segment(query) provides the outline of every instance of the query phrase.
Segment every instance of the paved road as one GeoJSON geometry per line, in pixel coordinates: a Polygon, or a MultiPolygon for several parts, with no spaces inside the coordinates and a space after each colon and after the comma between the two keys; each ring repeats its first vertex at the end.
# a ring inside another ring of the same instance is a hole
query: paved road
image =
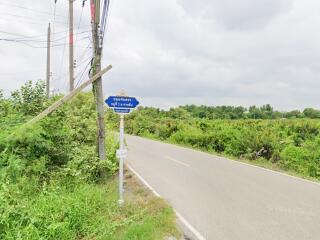
{"type": "Polygon", "coordinates": [[[177,211],[196,229],[200,232],[205,239],[212,240],[320,240],[320,185],[281,174],[197,151],[132,136],[126,136],[129,150],[128,164],[148,182],[161,196],[168,200],[177,211]]]}

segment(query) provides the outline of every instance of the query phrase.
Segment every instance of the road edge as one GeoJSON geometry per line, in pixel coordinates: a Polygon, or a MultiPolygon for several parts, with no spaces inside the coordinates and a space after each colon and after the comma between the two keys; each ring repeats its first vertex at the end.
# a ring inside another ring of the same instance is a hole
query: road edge
{"type": "MultiPolygon", "coordinates": [[[[198,239],[196,240],[207,240],[202,234],[185,219],[179,212],[174,209],[174,211],[177,217],[184,226],[198,239]]],[[[155,196],[160,197],[162,196],[145,180],[137,171],[136,171],[128,164],[126,164],[126,167],[142,182],[155,196]]]]}

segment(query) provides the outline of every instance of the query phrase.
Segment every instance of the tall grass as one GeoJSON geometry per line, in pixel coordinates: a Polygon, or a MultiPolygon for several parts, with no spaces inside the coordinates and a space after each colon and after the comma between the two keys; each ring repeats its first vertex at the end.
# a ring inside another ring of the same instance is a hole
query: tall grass
{"type": "Polygon", "coordinates": [[[174,213],[166,204],[153,211],[153,205],[151,200],[141,204],[134,199],[130,201],[121,209],[118,204],[117,183],[114,177],[117,171],[118,164],[115,154],[118,145],[112,135],[108,135],[106,143],[107,157],[106,161],[99,161],[96,152],[96,132],[95,107],[92,94],[82,94],[40,122],[32,126],[20,128],[21,125],[41,111],[53,101],[45,98],[44,86],[39,83],[34,86],[30,82],[8,99],[0,98],[0,225],[0,239],[8,240],[45,239],[102,239],[160,239],[171,233],[176,234],[175,220],[174,213]],[[102,178],[101,171],[106,173],[102,178]]]}

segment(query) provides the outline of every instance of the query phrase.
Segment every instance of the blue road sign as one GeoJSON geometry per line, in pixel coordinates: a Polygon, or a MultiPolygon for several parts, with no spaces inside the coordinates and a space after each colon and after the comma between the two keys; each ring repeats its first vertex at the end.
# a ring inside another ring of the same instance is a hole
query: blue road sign
{"type": "Polygon", "coordinates": [[[113,109],[115,113],[126,114],[130,113],[131,109],[127,108],[115,108],[113,109]]]}
{"type": "Polygon", "coordinates": [[[132,109],[138,106],[139,104],[139,103],[136,98],[132,97],[118,96],[111,96],[105,101],[108,106],[112,108],[121,108],[132,109]]]}

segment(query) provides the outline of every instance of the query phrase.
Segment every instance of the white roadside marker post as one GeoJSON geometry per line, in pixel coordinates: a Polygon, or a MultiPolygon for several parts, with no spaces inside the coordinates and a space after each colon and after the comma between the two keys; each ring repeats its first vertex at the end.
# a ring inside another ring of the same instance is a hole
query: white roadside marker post
{"type": "Polygon", "coordinates": [[[123,183],[124,185],[124,163],[126,155],[125,153],[126,151],[124,144],[124,116],[122,113],[120,116],[120,132],[119,136],[120,144],[119,155],[118,153],[119,159],[119,201],[118,201],[120,206],[122,206],[124,202],[123,194],[124,192],[123,183]]]}
{"type": "Polygon", "coordinates": [[[111,96],[107,99],[105,101],[108,106],[113,109],[114,112],[120,115],[119,139],[120,146],[116,153],[117,158],[119,158],[119,198],[118,202],[121,207],[124,203],[124,165],[125,159],[127,156],[127,150],[124,143],[124,115],[128,114],[135,108],[139,105],[139,103],[136,98],[132,97],[128,97],[123,93],[118,95],[121,95],[119,96],[111,96]]]}

